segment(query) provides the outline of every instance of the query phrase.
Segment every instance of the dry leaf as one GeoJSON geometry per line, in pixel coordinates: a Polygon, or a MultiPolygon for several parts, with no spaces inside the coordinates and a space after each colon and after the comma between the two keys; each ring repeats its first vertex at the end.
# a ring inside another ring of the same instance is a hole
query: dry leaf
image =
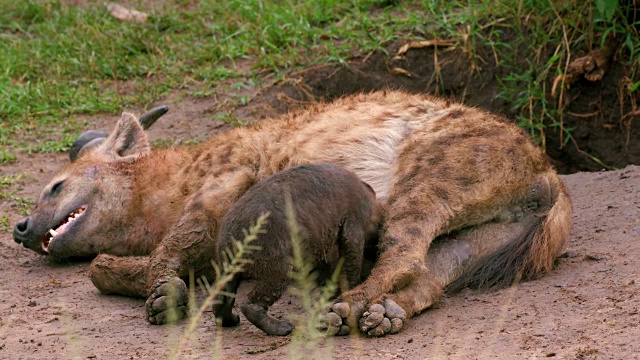
{"type": "Polygon", "coordinates": [[[566,75],[558,75],[554,80],[552,87],[551,92],[552,97],[556,97],[556,92],[558,84],[562,81],[565,81],[566,75]]]}
{"type": "Polygon", "coordinates": [[[396,67],[391,69],[390,68],[390,73],[396,75],[402,75],[406,76],[410,78],[412,77],[412,74],[403,68],[396,67]]]}
{"type": "Polygon", "coordinates": [[[455,45],[455,42],[451,40],[441,40],[436,39],[432,40],[418,41],[413,41],[409,43],[404,45],[398,50],[397,55],[404,55],[408,50],[416,48],[433,47],[450,47],[455,45]]]}

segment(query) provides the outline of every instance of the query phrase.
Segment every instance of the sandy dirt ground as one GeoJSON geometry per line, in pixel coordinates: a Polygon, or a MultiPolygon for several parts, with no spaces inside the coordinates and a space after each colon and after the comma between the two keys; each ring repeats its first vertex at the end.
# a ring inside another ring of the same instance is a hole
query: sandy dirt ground
{"type": "MultiPolygon", "coordinates": [[[[312,357],[346,359],[366,358],[377,359],[521,359],[541,358],[576,359],[640,359],[640,167],[631,166],[619,171],[574,174],[563,177],[571,193],[575,210],[573,231],[564,256],[558,259],[556,270],[547,276],[512,288],[483,292],[467,290],[446,297],[438,307],[427,311],[411,320],[401,333],[383,338],[336,338],[322,343],[312,357]]],[[[185,327],[185,323],[172,326],[151,326],[144,319],[144,300],[101,295],[88,279],[88,263],[55,264],[15,243],[9,231],[0,231],[0,359],[166,359],[167,352],[185,327]]],[[[219,338],[222,348],[217,358],[277,359],[298,356],[284,338],[267,337],[243,319],[239,328],[216,330],[208,312],[180,357],[187,359],[212,358],[212,344],[219,338]]],[[[57,169],[69,161],[65,154],[20,154],[17,162],[0,168],[0,175],[25,174],[9,188],[17,196],[35,198],[57,169]]],[[[182,121],[191,109],[204,106],[195,100],[182,100],[149,132],[152,138],[172,137],[191,138],[198,135],[215,133],[222,125],[210,120],[198,122],[195,116],[182,121]]],[[[302,312],[294,296],[286,295],[273,307],[276,316],[302,312]]],[[[21,218],[15,201],[0,199],[0,213],[8,215],[12,226],[21,218]]],[[[113,118],[98,120],[90,118],[96,128],[109,128],[113,118]]],[[[239,291],[246,294],[246,286],[239,291]]]]}

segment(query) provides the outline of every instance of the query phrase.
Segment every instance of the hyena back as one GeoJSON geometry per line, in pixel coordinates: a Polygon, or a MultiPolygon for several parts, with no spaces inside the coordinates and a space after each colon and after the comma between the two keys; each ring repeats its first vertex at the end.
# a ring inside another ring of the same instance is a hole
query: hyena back
{"type": "Polygon", "coordinates": [[[376,336],[399,330],[405,319],[435,304],[447,286],[511,284],[549,271],[569,234],[572,208],[564,186],[545,156],[522,130],[496,115],[423,95],[411,95],[399,92],[379,92],[342,98],[332,103],[320,103],[282,117],[219,134],[206,143],[190,148],[150,151],[148,139],[133,115],[123,115],[112,134],[102,143],[60,171],[42,193],[31,216],[16,225],[13,238],[30,248],[59,258],[102,254],[95,259],[91,278],[100,290],[147,297],[147,317],[152,324],[165,322],[168,284],[176,285],[180,304],[186,305],[186,289],[183,280],[191,270],[206,272],[215,249],[217,225],[227,210],[254,183],[284,169],[301,164],[327,162],[349,169],[371,186],[384,206],[385,216],[378,260],[368,279],[339,298],[342,319],[353,326],[360,319],[360,330],[376,336]],[[384,304],[388,320],[372,324],[366,305],[384,304]],[[55,237],[46,234],[49,229],[61,229],[55,237]]]}

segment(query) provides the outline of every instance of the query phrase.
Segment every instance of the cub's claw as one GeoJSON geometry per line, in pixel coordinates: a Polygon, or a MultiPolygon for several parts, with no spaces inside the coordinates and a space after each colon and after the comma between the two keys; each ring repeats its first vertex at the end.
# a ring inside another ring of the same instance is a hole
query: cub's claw
{"type": "Polygon", "coordinates": [[[155,281],[151,289],[150,294],[146,302],[146,312],[148,321],[152,324],[158,325],[168,323],[172,323],[182,319],[186,316],[188,297],[188,291],[185,283],[179,277],[173,277],[169,278],[160,278],[155,281]]]}
{"type": "MultiPolygon", "coordinates": [[[[382,304],[372,304],[360,317],[357,323],[358,329],[363,333],[373,337],[378,337],[399,332],[404,324],[406,317],[406,312],[394,301],[390,299],[386,299],[382,304]]],[[[327,335],[331,336],[333,335],[340,336],[349,334],[348,318],[352,315],[351,306],[346,302],[338,302],[332,306],[331,310],[327,315],[327,335]]]]}

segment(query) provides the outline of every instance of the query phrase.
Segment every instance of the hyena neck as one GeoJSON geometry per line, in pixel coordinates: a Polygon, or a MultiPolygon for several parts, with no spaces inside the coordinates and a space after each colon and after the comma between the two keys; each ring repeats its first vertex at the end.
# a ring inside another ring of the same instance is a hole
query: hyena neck
{"type": "Polygon", "coordinates": [[[145,255],[150,254],[170,228],[171,224],[175,223],[184,205],[184,198],[175,187],[175,179],[177,170],[188,157],[188,153],[183,150],[173,148],[157,150],[146,156],[130,164],[131,188],[129,207],[126,212],[125,226],[121,226],[125,233],[121,235],[124,242],[111,252],[117,255],[121,252],[127,255],[145,255]]]}
{"type": "MultiPolygon", "coordinates": [[[[205,143],[194,146],[157,150],[131,164],[131,170],[133,177],[132,201],[128,211],[130,226],[125,226],[128,230],[123,251],[133,255],[142,255],[150,253],[159,244],[162,239],[182,217],[188,209],[190,202],[207,193],[207,189],[224,184],[233,174],[251,169],[259,169],[261,140],[259,135],[247,129],[235,129],[226,133],[217,135],[205,143]]],[[[237,194],[228,194],[235,198],[237,194]]]]}

